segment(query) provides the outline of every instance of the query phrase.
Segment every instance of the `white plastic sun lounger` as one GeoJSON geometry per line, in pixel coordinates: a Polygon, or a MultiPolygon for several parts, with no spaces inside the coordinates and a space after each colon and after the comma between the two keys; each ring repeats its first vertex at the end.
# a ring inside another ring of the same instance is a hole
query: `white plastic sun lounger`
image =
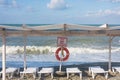
{"type": "Polygon", "coordinates": [[[52,68],[43,68],[37,73],[39,74],[39,78],[41,78],[41,74],[50,73],[51,75],[52,80],[53,78],[54,69],[52,68]]]}
{"type": "Polygon", "coordinates": [[[89,73],[91,73],[91,69],[102,68],[99,66],[92,66],[90,67],[89,68],[89,73]]]}
{"type": "Polygon", "coordinates": [[[72,73],[78,73],[80,75],[80,79],[82,79],[82,71],[81,71],[76,67],[74,68],[66,68],[67,76],[67,80],[69,78],[69,74],[72,73]]]}
{"type": "Polygon", "coordinates": [[[32,74],[34,79],[35,77],[36,79],[37,68],[31,67],[30,67],[25,70],[21,72],[20,73],[21,78],[23,78],[25,74],[32,74]]]}
{"type": "Polygon", "coordinates": [[[7,73],[9,78],[13,78],[13,76],[15,72],[19,72],[19,69],[18,68],[14,68],[10,67],[6,69],[6,75],[7,73]]]}
{"type": "Polygon", "coordinates": [[[94,79],[97,73],[98,74],[103,73],[104,74],[106,79],[108,78],[108,71],[106,71],[102,68],[98,66],[94,67],[96,66],[92,67],[89,67],[89,72],[92,73],[92,78],[94,79]]]}
{"type": "Polygon", "coordinates": [[[120,67],[112,67],[112,71],[115,72],[119,72],[120,74],[120,67]]]}
{"type": "MultiPolygon", "coordinates": [[[[6,70],[6,73],[9,79],[12,78],[13,78],[13,76],[15,72],[19,72],[19,69],[17,68],[12,67],[8,67],[6,70]]],[[[2,74],[2,70],[0,73],[1,74],[0,77],[2,74]]]]}
{"type": "Polygon", "coordinates": [[[0,71],[0,78],[2,74],[2,71],[0,71]]]}

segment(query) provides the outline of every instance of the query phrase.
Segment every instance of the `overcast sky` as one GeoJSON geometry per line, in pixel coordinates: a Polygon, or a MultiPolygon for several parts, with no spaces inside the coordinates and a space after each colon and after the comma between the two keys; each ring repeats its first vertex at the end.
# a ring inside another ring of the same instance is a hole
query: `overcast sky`
{"type": "Polygon", "coordinates": [[[63,23],[80,24],[116,24],[120,24],[120,0],[0,0],[0,24],[59,24],[63,23]]]}

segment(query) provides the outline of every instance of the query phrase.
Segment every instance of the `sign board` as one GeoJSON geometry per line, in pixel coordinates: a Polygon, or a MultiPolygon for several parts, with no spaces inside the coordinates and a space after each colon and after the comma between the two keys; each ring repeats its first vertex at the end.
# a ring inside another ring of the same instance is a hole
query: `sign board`
{"type": "Polygon", "coordinates": [[[66,47],[67,45],[67,37],[57,37],[57,46],[60,47],[58,46],[62,47],[66,47]]]}

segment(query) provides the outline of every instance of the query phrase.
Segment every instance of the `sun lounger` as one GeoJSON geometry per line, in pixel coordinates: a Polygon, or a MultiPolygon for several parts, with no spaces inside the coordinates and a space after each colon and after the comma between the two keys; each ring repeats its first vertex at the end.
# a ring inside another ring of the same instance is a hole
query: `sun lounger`
{"type": "Polygon", "coordinates": [[[36,79],[37,68],[31,67],[30,67],[25,70],[21,72],[20,73],[21,78],[23,78],[25,74],[32,74],[34,79],[35,77],[36,79]]]}
{"type": "Polygon", "coordinates": [[[2,74],[2,71],[0,71],[0,78],[2,74]]]}
{"type": "Polygon", "coordinates": [[[7,73],[9,78],[13,78],[13,76],[15,72],[19,73],[19,69],[18,68],[14,68],[10,67],[6,69],[6,75],[7,73]]]}
{"type": "Polygon", "coordinates": [[[119,72],[120,74],[120,67],[112,67],[112,71],[115,72],[119,72]]]}
{"type": "Polygon", "coordinates": [[[41,74],[50,73],[51,75],[52,80],[53,78],[54,69],[52,68],[42,68],[38,73],[40,78],[41,78],[41,74]]]}
{"type": "Polygon", "coordinates": [[[104,74],[106,79],[108,78],[108,71],[106,71],[102,68],[98,66],[97,67],[93,66],[95,67],[89,67],[89,73],[92,73],[92,78],[94,79],[96,75],[97,74],[99,74],[103,73],[104,74]]]}
{"type": "Polygon", "coordinates": [[[93,69],[100,68],[102,67],[98,66],[92,66],[90,67],[89,68],[89,73],[91,73],[91,67],[92,69],[95,68],[93,69]]]}
{"type": "Polygon", "coordinates": [[[78,73],[80,75],[80,79],[82,79],[82,72],[76,67],[74,68],[66,68],[67,76],[67,80],[69,78],[69,74],[72,73],[78,73]]]}
{"type": "MultiPolygon", "coordinates": [[[[15,72],[19,72],[19,69],[18,68],[8,67],[6,70],[6,74],[10,80],[10,78],[13,78],[13,74],[14,76],[15,72]]],[[[0,73],[1,74],[0,77],[2,74],[2,70],[0,73]]]]}

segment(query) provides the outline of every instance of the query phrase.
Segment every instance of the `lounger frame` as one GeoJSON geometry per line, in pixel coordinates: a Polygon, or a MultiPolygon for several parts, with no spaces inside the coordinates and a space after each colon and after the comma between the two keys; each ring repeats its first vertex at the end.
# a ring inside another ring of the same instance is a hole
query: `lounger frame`
{"type": "Polygon", "coordinates": [[[27,74],[32,74],[34,79],[36,78],[36,74],[38,69],[33,67],[30,67],[25,70],[20,72],[20,77],[22,78],[27,74]]]}
{"type": "Polygon", "coordinates": [[[53,79],[54,68],[53,70],[53,68],[43,68],[37,73],[39,74],[39,78],[41,78],[41,75],[44,74],[48,73],[51,74],[51,78],[53,79]]]}
{"type": "Polygon", "coordinates": [[[112,70],[115,74],[115,72],[119,72],[120,74],[120,67],[112,67],[112,70]]]}
{"type": "MultiPolygon", "coordinates": [[[[12,67],[8,67],[7,69],[6,67],[6,77],[7,75],[9,79],[13,78],[13,76],[15,73],[15,72],[19,73],[19,69],[17,68],[12,67]]],[[[0,73],[0,78],[2,75],[2,70],[0,73]]]]}
{"type": "Polygon", "coordinates": [[[82,71],[80,71],[77,67],[75,68],[66,68],[67,78],[68,79],[69,78],[69,74],[71,73],[75,73],[73,74],[78,73],[80,77],[81,80],[82,78],[82,71]]]}
{"type": "Polygon", "coordinates": [[[95,76],[98,74],[104,74],[105,78],[108,79],[108,71],[106,71],[102,68],[99,66],[95,66],[93,67],[89,67],[89,73],[92,73],[92,78],[95,79],[95,76]]]}

